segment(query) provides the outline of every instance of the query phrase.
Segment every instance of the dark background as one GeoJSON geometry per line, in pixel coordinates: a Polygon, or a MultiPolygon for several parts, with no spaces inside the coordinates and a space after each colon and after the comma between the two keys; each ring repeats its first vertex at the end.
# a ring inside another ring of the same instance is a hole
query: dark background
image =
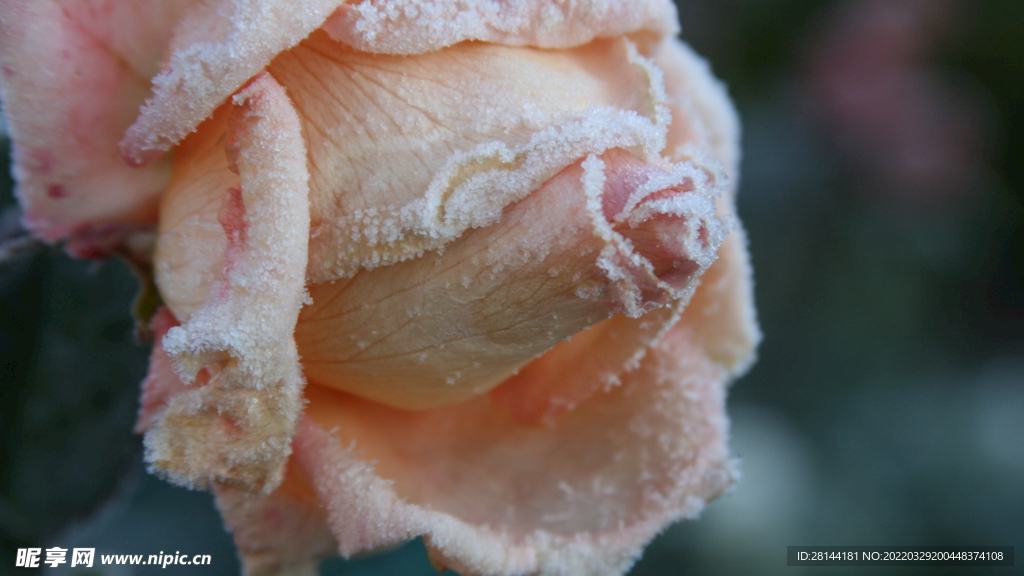
{"type": "MultiPolygon", "coordinates": [[[[1018,0],[955,1],[951,0],[679,0],[684,36],[728,84],[744,122],[744,155],[739,210],[750,236],[759,313],[765,336],[757,366],[731,389],[732,447],[742,460],[744,478],[733,493],[711,504],[701,520],[672,526],[649,547],[631,575],[816,574],[1021,574],[1024,551],[1024,82],[1024,9],[1018,0]],[[786,545],[870,545],[1016,545],[1017,568],[854,568],[824,570],[785,567],[786,545]]],[[[139,438],[130,433],[148,350],[133,343],[129,305],[136,288],[130,272],[121,263],[72,261],[55,249],[18,241],[13,212],[0,217],[0,237],[8,242],[0,282],[0,569],[9,570],[18,546],[97,547],[97,553],[209,553],[215,563],[209,568],[138,569],[136,574],[238,574],[234,551],[207,494],[172,487],[143,473],[139,438]]],[[[420,542],[414,542],[390,554],[351,562],[325,561],[322,575],[432,575],[420,542]]],[[[9,176],[0,173],[0,204],[11,205],[9,176]]],[[[7,139],[0,136],[0,158],[9,155],[7,139]]]]}

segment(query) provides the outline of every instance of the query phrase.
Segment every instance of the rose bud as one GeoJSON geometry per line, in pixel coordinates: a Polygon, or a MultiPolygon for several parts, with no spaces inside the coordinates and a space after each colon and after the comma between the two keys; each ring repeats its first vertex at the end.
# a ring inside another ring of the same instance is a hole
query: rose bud
{"type": "Polygon", "coordinates": [[[729,101],[704,64],[675,38],[675,10],[669,1],[461,3],[408,0],[276,3],[260,0],[165,3],[17,2],[0,5],[0,60],[5,107],[15,144],[15,172],[27,222],[44,240],[64,238],[70,253],[94,257],[122,251],[157,230],[151,265],[163,305],[152,319],[154,345],[138,423],[151,470],[181,485],[212,489],[249,574],[308,568],[325,555],[368,552],[423,535],[434,564],[469,574],[622,574],[646,542],[669,522],[694,515],[735,476],[725,445],[724,385],[748,367],[757,339],[744,238],[733,213],[738,132],[729,101]]]}

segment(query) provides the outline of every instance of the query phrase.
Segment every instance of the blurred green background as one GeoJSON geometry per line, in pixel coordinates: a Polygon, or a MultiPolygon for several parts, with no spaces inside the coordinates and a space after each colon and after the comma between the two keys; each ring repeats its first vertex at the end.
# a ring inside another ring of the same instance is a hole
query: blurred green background
{"type": "MultiPolygon", "coordinates": [[[[867,568],[818,569],[785,567],[786,545],[1014,545],[1024,555],[1024,22],[1020,0],[957,1],[949,0],[678,0],[684,36],[728,84],[744,122],[744,154],[739,209],[750,236],[759,313],[765,336],[757,366],[731,389],[732,445],[745,474],[735,491],[710,505],[701,520],[674,526],[657,538],[631,573],[636,576],[759,574],[1022,574],[1022,567],[989,569],[867,568]]],[[[18,242],[14,212],[0,216],[0,238],[13,248],[0,272],[0,568],[11,569],[16,548],[31,546],[96,547],[99,553],[181,552],[213,555],[210,569],[171,567],[109,574],[238,574],[234,550],[207,494],[175,488],[143,473],[139,438],[130,433],[148,350],[133,343],[129,307],[136,283],[122,263],[71,261],[56,249],[18,242]]],[[[331,560],[322,564],[322,575],[433,575],[420,542],[385,555],[353,561],[331,560]]],[[[10,178],[0,173],[0,203],[11,206],[10,178]]],[[[0,137],[0,155],[8,157],[9,143],[0,137]]]]}

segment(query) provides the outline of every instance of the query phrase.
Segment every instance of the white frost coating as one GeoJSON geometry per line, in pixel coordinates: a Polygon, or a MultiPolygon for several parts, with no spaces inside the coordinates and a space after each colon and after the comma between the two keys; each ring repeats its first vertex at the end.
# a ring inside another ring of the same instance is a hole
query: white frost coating
{"type": "Polygon", "coordinates": [[[471,229],[490,225],[497,221],[505,207],[524,198],[561,170],[587,156],[619,147],[651,163],[663,163],[661,152],[666,147],[666,133],[672,119],[661,72],[653,62],[640,54],[632,42],[624,40],[628,60],[646,81],[647,91],[638,111],[596,106],[580,114],[563,115],[550,119],[548,127],[535,133],[527,144],[512,147],[500,140],[482,144],[471,150],[455,153],[435,174],[422,198],[395,209],[356,210],[352,215],[338,219],[334,226],[347,232],[343,242],[330,254],[310,268],[310,281],[321,282],[351,276],[362,269],[371,269],[418,257],[428,250],[439,249],[471,229]]]}
{"type": "Polygon", "coordinates": [[[365,0],[357,4],[344,6],[325,23],[324,28],[335,39],[367,52],[397,54],[415,54],[439,49],[465,40],[478,40],[509,45],[526,45],[544,48],[566,48],[583,44],[597,38],[645,32],[658,37],[673,36],[678,33],[678,19],[674,4],[667,0],[637,0],[629,2],[618,0],[531,0],[510,2],[494,0],[365,0]]]}
{"type": "Polygon", "coordinates": [[[295,45],[320,26],[343,0],[310,0],[281,2],[274,0],[213,0],[195,4],[176,28],[169,57],[162,71],[152,79],[153,95],[142,108],[140,116],[127,131],[121,143],[122,154],[129,163],[137,165],[147,163],[172,147],[189,133],[232,93],[268,65],[277,54],[295,45]]]}
{"type": "Polygon", "coordinates": [[[302,374],[292,333],[305,296],[304,281],[309,229],[308,173],[298,117],[283,90],[269,75],[263,74],[235,97],[232,127],[241,191],[226,191],[221,221],[229,240],[223,280],[212,288],[204,304],[181,326],[170,329],[162,342],[164,349],[174,360],[177,373],[185,383],[192,384],[205,367],[210,381],[203,387],[174,397],[158,425],[145,434],[146,456],[156,471],[183,485],[205,486],[215,481],[241,484],[269,491],[279,482],[301,404],[302,374]]]}

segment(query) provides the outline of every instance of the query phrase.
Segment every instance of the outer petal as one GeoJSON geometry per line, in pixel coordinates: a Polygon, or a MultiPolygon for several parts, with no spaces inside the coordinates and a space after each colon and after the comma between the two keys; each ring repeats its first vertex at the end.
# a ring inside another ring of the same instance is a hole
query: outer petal
{"type": "Polygon", "coordinates": [[[546,48],[567,48],[587,43],[596,38],[634,34],[656,38],[674,35],[679,31],[674,3],[663,0],[531,0],[515,2],[488,0],[366,0],[343,6],[323,26],[332,37],[365,52],[396,54],[415,54],[427,52],[468,40],[476,40],[508,45],[525,45],[546,48]]]}
{"type": "MultiPolygon", "coordinates": [[[[327,526],[327,517],[314,492],[296,465],[292,461],[285,472],[283,482],[270,494],[259,494],[247,489],[221,484],[212,485],[217,505],[228,528],[233,534],[242,559],[244,572],[250,575],[270,575],[315,576],[319,559],[336,554],[337,545],[327,526]]],[[[169,329],[180,324],[171,312],[163,306],[150,324],[155,337],[148,374],[144,381],[136,432],[143,433],[160,421],[173,398],[192,389],[181,380],[172,368],[172,361],[163,348],[163,337],[169,329]]]]}
{"type": "Polygon", "coordinates": [[[725,448],[724,371],[706,359],[684,331],[676,331],[657,346],[618,388],[597,396],[549,425],[541,427],[519,424],[482,397],[456,406],[413,414],[388,408],[314,386],[309,387],[308,419],[296,437],[294,458],[322,501],[343,556],[374,549],[424,534],[434,559],[465,574],[508,574],[577,575],[621,574],[633,563],[642,545],[669,522],[697,514],[705,502],[725,489],[733,476],[725,448]]]}
{"type": "Polygon", "coordinates": [[[299,408],[303,380],[292,333],[303,299],[309,228],[308,181],[305,149],[296,114],[282,88],[265,73],[234,97],[233,136],[228,148],[240,177],[241,189],[224,190],[220,218],[227,240],[223,278],[207,296],[205,305],[185,319],[184,325],[170,329],[161,344],[173,358],[182,380],[192,383],[202,371],[209,383],[172,398],[160,421],[145,433],[146,458],[155,470],[184,485],[204,486],[213,481],[242,484],[251,488],[272,489],[280,480],[299,408]]]}
{"type": "Polygon", "coordinates": [[[149,80],[168,43],[171,28],[190,0],[119,2],[104,0],[6,0],[0,4],[0,88],[14,148],[14,172],[27,226],[38,236],[49,241],[110,224],[147,224],[155,221],[157,197],[165,185],[170,171],[167,161],[137,171],[126,167],[119,157],[117,143],[149,92],[149,80]]]}
{"type": "Polygon", "coordinates": [[[225,486],[216,486],[214,491],[218,508],[228,529],[232,532],[243,564],[243,573],[249,576],[316,576],[320,559],[337,554],[337,545],[327,525],[327,514],[305,477],[293,460],[290,460],[282,484],[270,494],[263,495],[225,486]]]}
{"type": "MultiPolygon", "coordinates": [[[[221,0],[196,5],[177,29],[168,66],[154,80],[154,97],[147,102],[139,119],[130,127],[122,144],[122,154],[132,164],[143,164],[159,156],[192,130],[245,81],[266,66],[275,55],[293,46],[321,25],[344,0],[317,0],[302,2],[275,2],[271,0],[221,0]]],[[[413,0],[387,3],[364,2],[351,7],[343,6],[330,20],[326,28],[338,38],[368,52],[424,53],[465,40],[481,39],[510,44],[567,47],[583,44],[597,37],[607,37],[643,31],[637,39],[656,39],[676,32],[674,5],[667,0],[628,2],[617,0],[538,0],[510,3],[487,1],[446,2],[413,0]],[[385,38],[401,38],[395,46],[385,38]]]]}
{"type": "Polygon", "coordinates": [[[709,150],[723,165],[731,184],[717,202],[719,214],[734,227],[719,249],[719,259],[703,274],[701,283],[683,314],[682,324],[688,327],[712,359],[725,367],[735,376],[742,374],[754,363],[761,333],[757,323],[753,291],[753,276],[748,254],[746,234],[736,216],[735,198],[739,177],[739,121],[722,84],[712,76],[708,64],[683,43],[675,39],[665,40],[654,59],[664,72],[668,101],[674,120],[668,135],[668,153],[673,161],[704,157],[709,150]]]}

